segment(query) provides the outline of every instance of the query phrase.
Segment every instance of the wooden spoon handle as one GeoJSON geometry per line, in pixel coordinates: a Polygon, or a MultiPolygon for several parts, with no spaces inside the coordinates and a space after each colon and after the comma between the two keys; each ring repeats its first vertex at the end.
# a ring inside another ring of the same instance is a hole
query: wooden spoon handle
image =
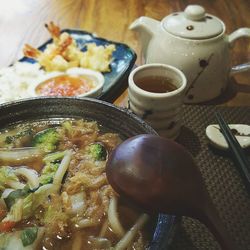
{"type": "Polygon", "coordinates": [[[232,238],[227,231],[222,223],[222,222],[210,198],[208,198],[206,202],[206,205],[204,209],[204,215],[200,217],[200,220],[208,227],[219,243],[222,249],[225,250],[237,250],[238,248],[232,238]]]}

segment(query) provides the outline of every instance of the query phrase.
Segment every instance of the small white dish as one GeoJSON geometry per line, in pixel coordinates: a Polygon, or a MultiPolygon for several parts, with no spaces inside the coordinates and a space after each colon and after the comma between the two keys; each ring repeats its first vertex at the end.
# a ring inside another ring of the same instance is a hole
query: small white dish
{"type": "MultiPolygon", "coordinates": [[[[216,147],[220,149],[227,149],[229,148],[224,136],[221,132],[220,128],[218,124],[211,124],[213,125],[209,125],[206,129],[206,135],[212,144],[216,147]]],[[[250,146],[250,126],[245,124],[230,124],[228,125],[232,132],[235,136],[242,148],[246,148],[246,147],[250,146]]]]}
{"type": "Polygon", "coordinates": [[[34,95],[36,96],[40,96],[42,94],[37,93],[37,89],[39,85],[51,79],[61,76],[66,76],[79,78],[83,77],[87,77],[91,81],[91,85],[93,85],[90,90],[84,93],[76,95],[76,96],[81,97],[96,97],[101,94],[105,80],[103,75],[99,72],[93,70],[80,68],[74,67],[76,68],[71,68],[64,72],[55,72],[47,73],[38,79],[35,89],[33,86],[34,95]]]}

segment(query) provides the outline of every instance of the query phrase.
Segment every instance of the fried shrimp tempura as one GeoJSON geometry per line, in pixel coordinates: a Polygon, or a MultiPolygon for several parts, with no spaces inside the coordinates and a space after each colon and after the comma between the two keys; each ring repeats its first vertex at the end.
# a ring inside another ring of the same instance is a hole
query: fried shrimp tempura
{"type": "Polygon", "coordinates": [[[44,51],[41,51],[27,44],[26,43],[23,51],[25,56],[31,58],[35,59],[46,71],[64,71],[72,67],[80,67],[87,68],[98,71],[103,72],[110,72],[110,64],[112,61],[112,54],[115,49],[115,45],[101,46],[97,46],[95,43],[87,44],[86,43],[87,51],[83,52],[79,49],[76,42],[71,35],[65,32],[61,33],[60,28],[52,22],[45,25],[51,35],[53,42],[47,45],[44,51]]]}

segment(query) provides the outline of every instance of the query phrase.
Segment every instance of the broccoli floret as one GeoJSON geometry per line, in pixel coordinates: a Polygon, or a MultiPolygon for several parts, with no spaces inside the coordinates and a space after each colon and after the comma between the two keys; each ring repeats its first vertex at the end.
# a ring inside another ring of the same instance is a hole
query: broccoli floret
{"type": "Polygon", "coordinates": [[[94,143],[89,146],[89,150],[90,154],[95,160],[102,161],[106,160],[107,154],[106,148],[101,144],[99,143],[94,143]]]}
{"type": "Polygon", "coordinates": [[[59,140],[59,135],[56,129],[57,128],[48,128],[48,129],[41,131],[34,136],[32,142],[32,146],[37,147],[41,149],[46,152],[51,152],[55,150],[56,150],[59,140]]]}
{"type": "Polygon", "coordinates": [[[58,163],[50,163],[44,167],[40,177],[39,180],[39,182],[43,185],[48,184],[53,182],[53,179],[56,172],[59,167],[60,164],[58,163]]]}
{"type": "Polygon", "coordinates": [[[42,185],[47,184],[52,182],[55,174],[57,170],[59,167],[61,161],[65,154],[64,150],[63,152],[57,152],[49,154],[42,160],[46,163],[45,167],[42,170],[41,175],[39,180],[42,185]]]}

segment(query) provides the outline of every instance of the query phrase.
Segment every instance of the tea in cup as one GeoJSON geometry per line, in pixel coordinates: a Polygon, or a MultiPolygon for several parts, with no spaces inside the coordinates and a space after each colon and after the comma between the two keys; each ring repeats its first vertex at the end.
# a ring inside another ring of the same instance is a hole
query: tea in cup
{"type": "Polygon", "coordinates": [[[162,136],[173,139],[178,136],[182,124],[181,119],[181,113],[184,95],[187,82],[185,75],[178,69],[172,66],[163,64],[154,63],[140,66],[132,71],[129,76],[129,87],[128,91],[129,99],[129,108],[137,115],[148,123],[162,136]]]}

